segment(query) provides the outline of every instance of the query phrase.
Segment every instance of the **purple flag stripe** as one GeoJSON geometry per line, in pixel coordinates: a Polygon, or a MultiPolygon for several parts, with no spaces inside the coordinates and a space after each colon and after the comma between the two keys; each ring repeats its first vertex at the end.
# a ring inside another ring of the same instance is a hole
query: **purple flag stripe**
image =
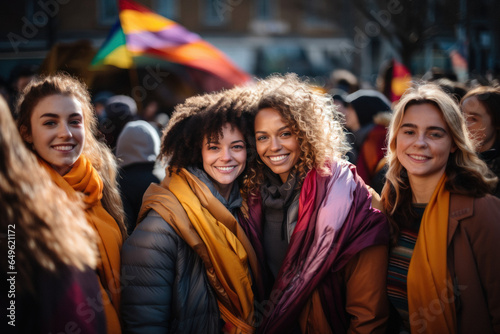
{"type": "Polygon", "coordinates": [[[146,31],[136,33],[126,34],[127,47],[133,50],[155,49],[161,49],[167,47],[173,47],[194,42],[200,40],[200,36],[187,30],[179,25],[156,32],[146,31]]]}

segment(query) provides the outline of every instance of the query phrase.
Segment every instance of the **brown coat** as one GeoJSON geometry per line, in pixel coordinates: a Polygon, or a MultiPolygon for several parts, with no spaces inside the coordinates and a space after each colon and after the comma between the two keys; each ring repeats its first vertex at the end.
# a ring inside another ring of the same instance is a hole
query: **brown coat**
{"type": "Polygon", "coordinates": [[[457,314],[458,333],[500,333],[500,199],[490,195],[480,198],[473,198],[452,193],[450,201],[450,208],[448,234],[448,265],[451,275],[454,279],[456,313],[457,314]]]}

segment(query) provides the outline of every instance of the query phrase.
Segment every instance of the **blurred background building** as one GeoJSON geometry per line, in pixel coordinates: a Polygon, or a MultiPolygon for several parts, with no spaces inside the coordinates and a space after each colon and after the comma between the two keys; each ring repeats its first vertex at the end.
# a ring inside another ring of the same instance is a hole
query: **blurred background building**
{"type": "MultiPolygon", "coordinates": [[[[500,6],[493,0],[310,0],[136,0],[141,4],[196,33],[221,50],[237,65],[252,76],[263,77],[274,72],[292,72],[311,77],[320,86],[327,85],[332,70],[345,69],[354,73],[365,86],[375,86],[380,72],[388,61],[395,59],[406,65],[414,77],[423,76],[436,67],[444,74],[453,74],[462,82],[474,77],[498,77],[500,70],[500,6]]],[[[0,78],[8,85],[15,68],[20,65],[35,66],[43,70],[58,68],[82,76],[94,90],[103,90],[116,83],[115,93],[128,93],[120,84],[131,80],[130,75],[117,70],[113,75],[100,75],[86,71],[88,65],[104,41],[111,27],[118,17],[116,0],[26,0],[3,2],[0,23],[0,78]]]]}

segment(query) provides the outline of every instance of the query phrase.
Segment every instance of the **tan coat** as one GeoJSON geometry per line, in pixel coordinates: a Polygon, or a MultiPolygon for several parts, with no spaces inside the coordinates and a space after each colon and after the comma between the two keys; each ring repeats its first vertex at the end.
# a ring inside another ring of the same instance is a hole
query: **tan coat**
{"type": "Polygon", "coordinates": [[[500,333],[500,199],[489,195],[482,198],[473,198],[452,193],[450,201],[450,208],[448,234],[448,265],[451,276],[454,280],[456,313],[457,314],[458,333],[500,333]]]}

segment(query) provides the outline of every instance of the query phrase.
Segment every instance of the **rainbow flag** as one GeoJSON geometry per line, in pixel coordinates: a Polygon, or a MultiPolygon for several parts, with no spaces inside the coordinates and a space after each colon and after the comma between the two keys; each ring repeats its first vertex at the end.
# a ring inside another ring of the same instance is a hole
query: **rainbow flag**
{"type": "Polygon", "coordinates": [[[189,31],[175,22],[155,13],[144,7],[130,0],[119,0],[119,20],[112,28],[106,40],[92,61],[91,66],[95,67],[101,65],[112,65],[122,68],[131,68],[136,57],[150,57],[163,60],[207,72],[231,84],[236,85],[244,83],[250,80],[249,75],[234,65],[223,53],[196,34],[189,31]]]}

